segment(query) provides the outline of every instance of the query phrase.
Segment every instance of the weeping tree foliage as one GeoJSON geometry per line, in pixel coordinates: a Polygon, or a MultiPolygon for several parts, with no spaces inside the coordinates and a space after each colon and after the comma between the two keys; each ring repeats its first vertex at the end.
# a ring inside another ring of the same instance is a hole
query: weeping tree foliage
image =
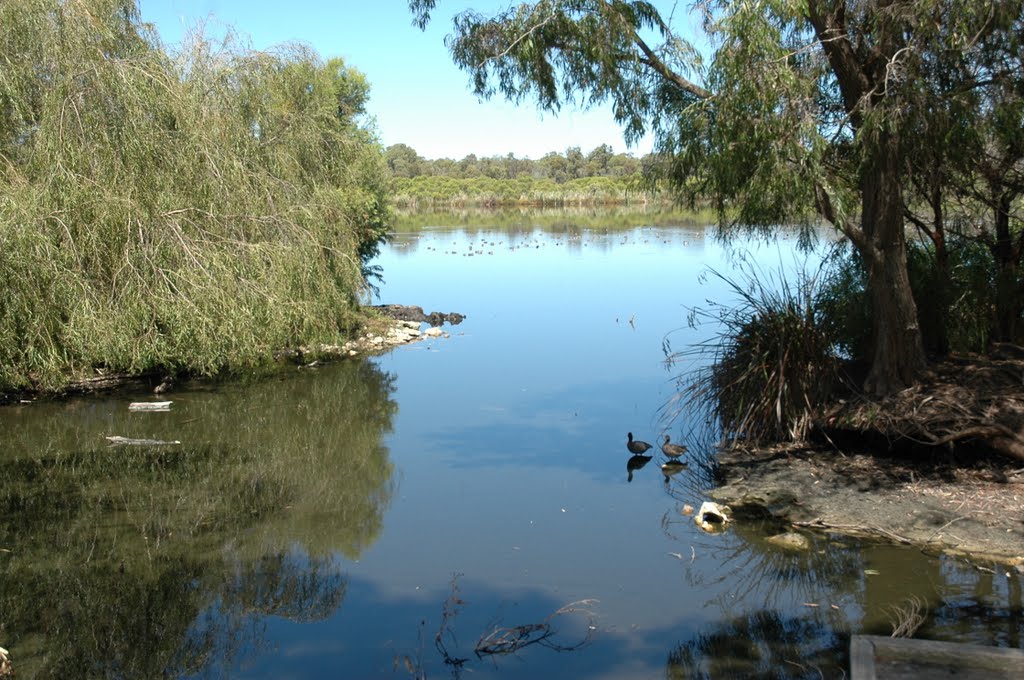
{"type": "MultiPolygon", "coordinates": [[[[781,222],[806,222],[818,217],[828,220],[854,244],[865,266],[874,315],[870,368],[865,388],[881,395],[915,382],[926,364],[923,343],[907,272],[904,189],[922,118],[942,103],[979,87],[984,80],[971,70],[948,70],[955,80],[940,88],[930,87],[928,62],[936,55],[959,55],[965,62],[980,63],[980,45],[1002,40],[1020,24],[1022,2],[991,3],[968,0],[756,0],[749,2],[702,0],[694,4],[710,47],[704,60],[678,32],[653,3],[640,0],[538,0],[518,4],[490,18],[471,11],[458,15],[448,44],[456,64],[469,73],[476,94],[486,97],[499,94],[516,102],[534,96],[541,109],[556,110],[567,100],[587,105],[609,101],[629,140],[651,130],[663,160],[663,178],[685,198],[712,198],[720,208],[723,225],[772,229],[781,222]]],[[[437,0],[410,0],[410,7],[421,26],[428,20],[437,0]]]]}
{"type": "Polygon", "coordinates": [[[258,53],[230,39],[215,43],[196,33],[173,53],[141,22],[134,0],[27,0],[0,4],[0,289],[0,387],[56,386],[71,373],[101,368],[132,372],[162,370],[207,373],[264,361],[276,350],[301,343],[338,340],[358,324],[358,302],[374,272],[367,266],[383,239],[388,218],[383,153],[361,118],[369,89],[364,77],[338,60],[324,61],[302,45],[258,53]]]}

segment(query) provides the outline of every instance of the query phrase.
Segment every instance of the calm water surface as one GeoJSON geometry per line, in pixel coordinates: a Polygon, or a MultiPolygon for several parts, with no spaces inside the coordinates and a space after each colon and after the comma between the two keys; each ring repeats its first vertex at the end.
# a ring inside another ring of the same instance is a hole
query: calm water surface
{"type": "MultiPolygon", "coordinates": [[[[386,274],[380,300],[467,315],[446,339],[427,340],[367,361],[357,360],[262,381],[179,390],[169,413],[128,413],[127,404],[145,394],[0,409],[0,645],[10,650],[19,678],[118,677],[345,678],[414,677],[535,678],[842,678],[850,633],[889,634],[894,607],[916,597],[928,613],[918,637],[1022,647],[1021,576],[906,549],[815,535],[811,552],[788,553],[763,542],[776,528],[752,521],[737,522],[723,535],[704,534],[680,509],[699,505],[711,484],[705,423],[673,404],[677,376],[691,366],[665,363],[666,353],[703,338],[709,330],[688,328],[687,308],[710,301],[728,302],[728,291],[705,268],[730,271],[730,257],[705,229],[682,225],[613,230],[432,228],[398,236],[378,259],[386,274]],[[653,443],[666,433],[692,448],[690,468],[666,480],[659,455],[628,477],[626,431],[653,443]],[[182,442],[160,447],[107,447],[110,434],[182,442]]],[[[790,240],[770,245],[742,244],[765,269],[800,261],[790,240]]]]}

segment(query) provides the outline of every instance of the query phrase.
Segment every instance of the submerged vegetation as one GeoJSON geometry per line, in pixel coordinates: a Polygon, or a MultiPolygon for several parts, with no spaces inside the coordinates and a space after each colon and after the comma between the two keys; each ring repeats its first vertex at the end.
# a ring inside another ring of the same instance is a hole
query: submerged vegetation
{"type": "Polygon", "coordinates": [[[200,34],[191,35],[177,51],[166,48],[140,17],[134,0],[31,0],[0,5],[0,252],[0,389],[58,386],[72,375],[99,369],[140,373],[154,370],[207,374],[266,361],[275,350],[301,343],[338,341],[358,324],[358,301],[374,272],[369,264],[384,238],[387,221],[387,171],[382,151],[362,118],[369,88],[363,76],[339,59],[324,61],[303,45],[285,46],[273,52],[255,52],[231,38],[216,43],[200,34]]]}

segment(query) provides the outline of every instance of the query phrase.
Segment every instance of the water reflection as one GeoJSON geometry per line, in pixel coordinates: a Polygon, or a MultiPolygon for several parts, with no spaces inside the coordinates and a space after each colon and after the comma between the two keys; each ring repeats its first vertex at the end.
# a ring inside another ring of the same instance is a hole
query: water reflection
{"type": "Polygon", "coordinates": [[[393,378],[367,362],[344,362],[313,376],[295,375],[270,381],[175,394],[171,413],[128,413],[128,399],[89,399],[0,411],[0,427],[8,436],[0,460],[5,472],[0,492],[0,546],[6,551],[0,560],[0,625],[21,677],[146,677],[193,674],[223,667],[261,645],[261,628],[269,617],[298,621],[324,620],[339,608],[347,592],[340,554],[353,559],[376,540],[393,493],[393,467],[382,441],[394,418],[393,378]],[[183,441],[174,447],[105,447],[105,435],[183,441]]]}
{"type": "Polygon", "coordinates": [[[653,457],[648,455],[634,454],[628,459],[626,465],[627,473],[627,482],[632,482],[634,473],[635,472],[641,469],[651,461],[653,457]]]}
{"type": "Polygon", "coordinates": [[[745,615],[721,622],[708,631],[703,632],[669,652],[666,667],[666,677],[690,680],[736,678],[772,680],[788,678],[845,678],[845,654],[835,654],[836,649],[845,649],[849,641],[814,621],[769,610],[758,610],[745,615]]]}
{"type": "Polygon", "coordinates": [[[697,240],[691,227],[586,234],[579,240],[540,231],[512,239],[500,231],[466,231],[407,234],[410,251],[383,250],[388,301],[468,314],[451,338],[414,344],[365,363],[347,363],[276,380],[176,392],[170,413],[128,413],[127,402],[147,395],[0,409],[0,645],[11,650],[19,677],[151,676],[282,678],[445,676],[452,671],[432,640],[446,629],[445,649],[475,678],[820,677],[842,677],[850,634],[889,632],[892,609],[914,596],[928,607],[919,637],[1021,646],[1021,574],[889,546],[812,533],[808,551],[787,551],[764,540],[781,528],[760,518],[742,518],[721,534],[704,534],[682,510],[700,505],[714,485],[715,431],[707,416],[674,402],[675,376],[690,364],[665,365],[668,332],[679,347],[702,339],[706,330],[687,327],[685,308],[729,295],[716,281],[698,282],[705,265],[726,269],[728,256],[718,242],[697,240]],[[536,643],[513,654],[476,658],[474,645],[493,631],[527,632],[569,603],[595,599],[592,636],[586,616],[557,619],[563,647],[588,638],[588,646],[561,655],[536,643]],[[688,446],[687,467],[665,479],[660,450],[642,467],[622,445],[627,431],[659,446],[665,435],[688,446]],[[112,435],[184,442],[179,447],[106,447],[112,435]],[[454,572],[461,572],[459,617],[442,624],[454,572]],[[484,241],[504,244],[491,256],[466,254],[484,241]]]}

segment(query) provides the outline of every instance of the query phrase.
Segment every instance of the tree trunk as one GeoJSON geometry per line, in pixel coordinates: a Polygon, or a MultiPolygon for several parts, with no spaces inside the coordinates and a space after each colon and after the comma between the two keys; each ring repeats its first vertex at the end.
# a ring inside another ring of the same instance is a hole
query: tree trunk
{"type": "Polygon", "coordinates": [[[873,307],[874,356],[864,387],[866,391],[879,396],[895,392],[916,382],[926,364],[916,305],[912,294],[907,268],[902,196],[899,172],[899,142],[892,135],[881,133],[862,172],[862,206],[861,227],[865,242],[859,246],[868,268],[869,286],[873,307]]]}
{"type": "Polygon", "coordinates": [[[995,224],[995,238],[991,251],[996,262],[995,285],[995,321],[992,340],[1003,342],[1016,342],[1021,304],[1018,291],[1019,265],[1018,253],[1014,253],[1013,239],[1009,224],[1010,211],[1012,206],[1012,198],[1009,192],[1003,192],[995,202],[994,216],[995,224]]]}

